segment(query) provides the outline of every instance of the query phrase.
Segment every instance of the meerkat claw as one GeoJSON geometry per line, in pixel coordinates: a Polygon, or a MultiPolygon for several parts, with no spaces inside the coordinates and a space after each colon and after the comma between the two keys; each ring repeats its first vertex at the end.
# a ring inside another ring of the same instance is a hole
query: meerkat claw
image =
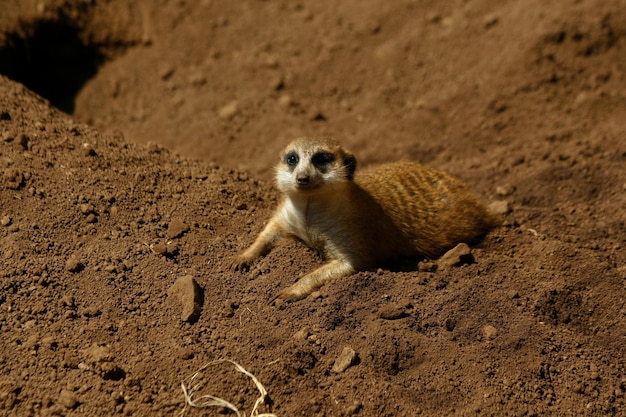
{"type": "Polygon", "coordinates": [[[231,265],[230,267],[231,271],[235,272],[237,271],[246,272],[250,270],[251,264],[250,262],[244,259],[242,259],[238,257],[231,265]]]}
{"type": "Polygon", "coordinates": [[[309,295],[297,291],[292,286],[281,291],[272,301],[273,302],[278,299],[283,300],[281,301],[292,303],[304,299],[309,295]]]}

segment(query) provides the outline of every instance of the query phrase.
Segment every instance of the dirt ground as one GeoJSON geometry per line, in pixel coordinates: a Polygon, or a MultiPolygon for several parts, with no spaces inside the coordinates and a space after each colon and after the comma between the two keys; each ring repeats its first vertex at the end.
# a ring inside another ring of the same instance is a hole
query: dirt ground
{"type": "MultiPolygon", "coordinates": [[[[433,1],[227,1],[0,0],[0,292],[0,416],[109,416],[236,415],[224,408],[199,410],[186,407],[183,387],[203,365],[222,358],[238,362],[264,386],[269,396],[256,412],[287,416],[531,416],[626,415],[626,0],[511,1],[481,0],[433,1]],[[476,262],[441,271],[419,261],[355,274],[295,303],[269,303],[279,291],[321,263],[315,253],[296,241],[284,241],[249,273],[231,272],[229,264],[255,238],[280,198],[273,186],[272,171],[280,147],[299,135],[331,135],[356,154],[360,166],[410,158],[459,176],[486,201],[507,201],[503,223],[472,249],[476,262]],[[200,288],[188,288],[191,277],[200,288]]],[[[197,393],[222,397],[250,416],[259,393],[253,382],[226,362],[209,365],[195,378],[197,393]]]]}

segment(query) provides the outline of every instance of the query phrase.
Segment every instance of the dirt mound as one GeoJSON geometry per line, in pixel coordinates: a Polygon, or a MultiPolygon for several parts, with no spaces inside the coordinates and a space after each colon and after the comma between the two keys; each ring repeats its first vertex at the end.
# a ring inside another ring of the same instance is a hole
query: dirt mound
{"type": "MultiPolygon", "coordinates": [[[[143,3],[79,1],[7,2],[0,21],[0,72],[28,86],[0,77],[0,415],[174,415],[184,410],[183,382],[211,360],[232,359],[254,375],[270,395],[259,411],[282,415],[620,415],[624,413],[626,320],[626,124],[626,3],[600,0],[570,4],[478,2],[255,2],[143,3]],[[252,242],[278,201],[270,175],[277,149],[301,133],[335,135],[355,153],[360,165],[403,158],[414,159],[455,173],[487,200],[503,200],[504,223],[471,251],[475,262],[442,270],[430,262],[404,264],[358,274],[325,287],[305,301],[271,306],[272,297],[322,262],[299,242],[283,242],[248,274],[228,269],[235,255],[252,242]],[[85,65],[67,78],[47,78],[31,64],[65,76],[78,56],[85,65]],[[74,112],[70,117],[49,104],[74,112]]],[[[203,393],[221,396],[249,414],[259,393],[253,382],[227,363],[208,367],[198,378],[203,393]]],[[[213,415],[187,409],[189,415],[213,415]]]]}

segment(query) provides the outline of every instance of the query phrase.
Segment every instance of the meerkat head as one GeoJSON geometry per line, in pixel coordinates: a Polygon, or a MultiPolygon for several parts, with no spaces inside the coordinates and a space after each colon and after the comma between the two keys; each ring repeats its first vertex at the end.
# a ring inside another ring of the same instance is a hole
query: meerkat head
{"type": "Polygon", "coordinates": [[[288,194],[299,193],[313,193],[327,190],[352,180],[356,169],[356,159],[352,154],[346,151],[338,144],[328,139],[312,138],[299,138],[290,143],[282,152],[280,161],[276,168],[277,185],[281,192],[288,194]]]}

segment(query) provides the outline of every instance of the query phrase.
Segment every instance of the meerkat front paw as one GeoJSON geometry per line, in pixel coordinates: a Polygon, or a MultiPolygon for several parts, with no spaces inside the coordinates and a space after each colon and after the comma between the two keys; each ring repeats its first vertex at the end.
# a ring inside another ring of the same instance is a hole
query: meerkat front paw
{"type": "Polygon", "coordinates": [[[250,270],[252,262],[253,261],[241,255],[238,255],[232,263],[230,267],[230,268],[233,272],[237,271],[246,272],[250,270]]]}
{"type": "Polygon", "coordinates": [[[301,282],[297,282],[297,283],[279,292],[279,293],[273,300],[279,299],[285,302],[295,302],[303,299],[307,297],[312,291],[301,284],[301,282]]]}

